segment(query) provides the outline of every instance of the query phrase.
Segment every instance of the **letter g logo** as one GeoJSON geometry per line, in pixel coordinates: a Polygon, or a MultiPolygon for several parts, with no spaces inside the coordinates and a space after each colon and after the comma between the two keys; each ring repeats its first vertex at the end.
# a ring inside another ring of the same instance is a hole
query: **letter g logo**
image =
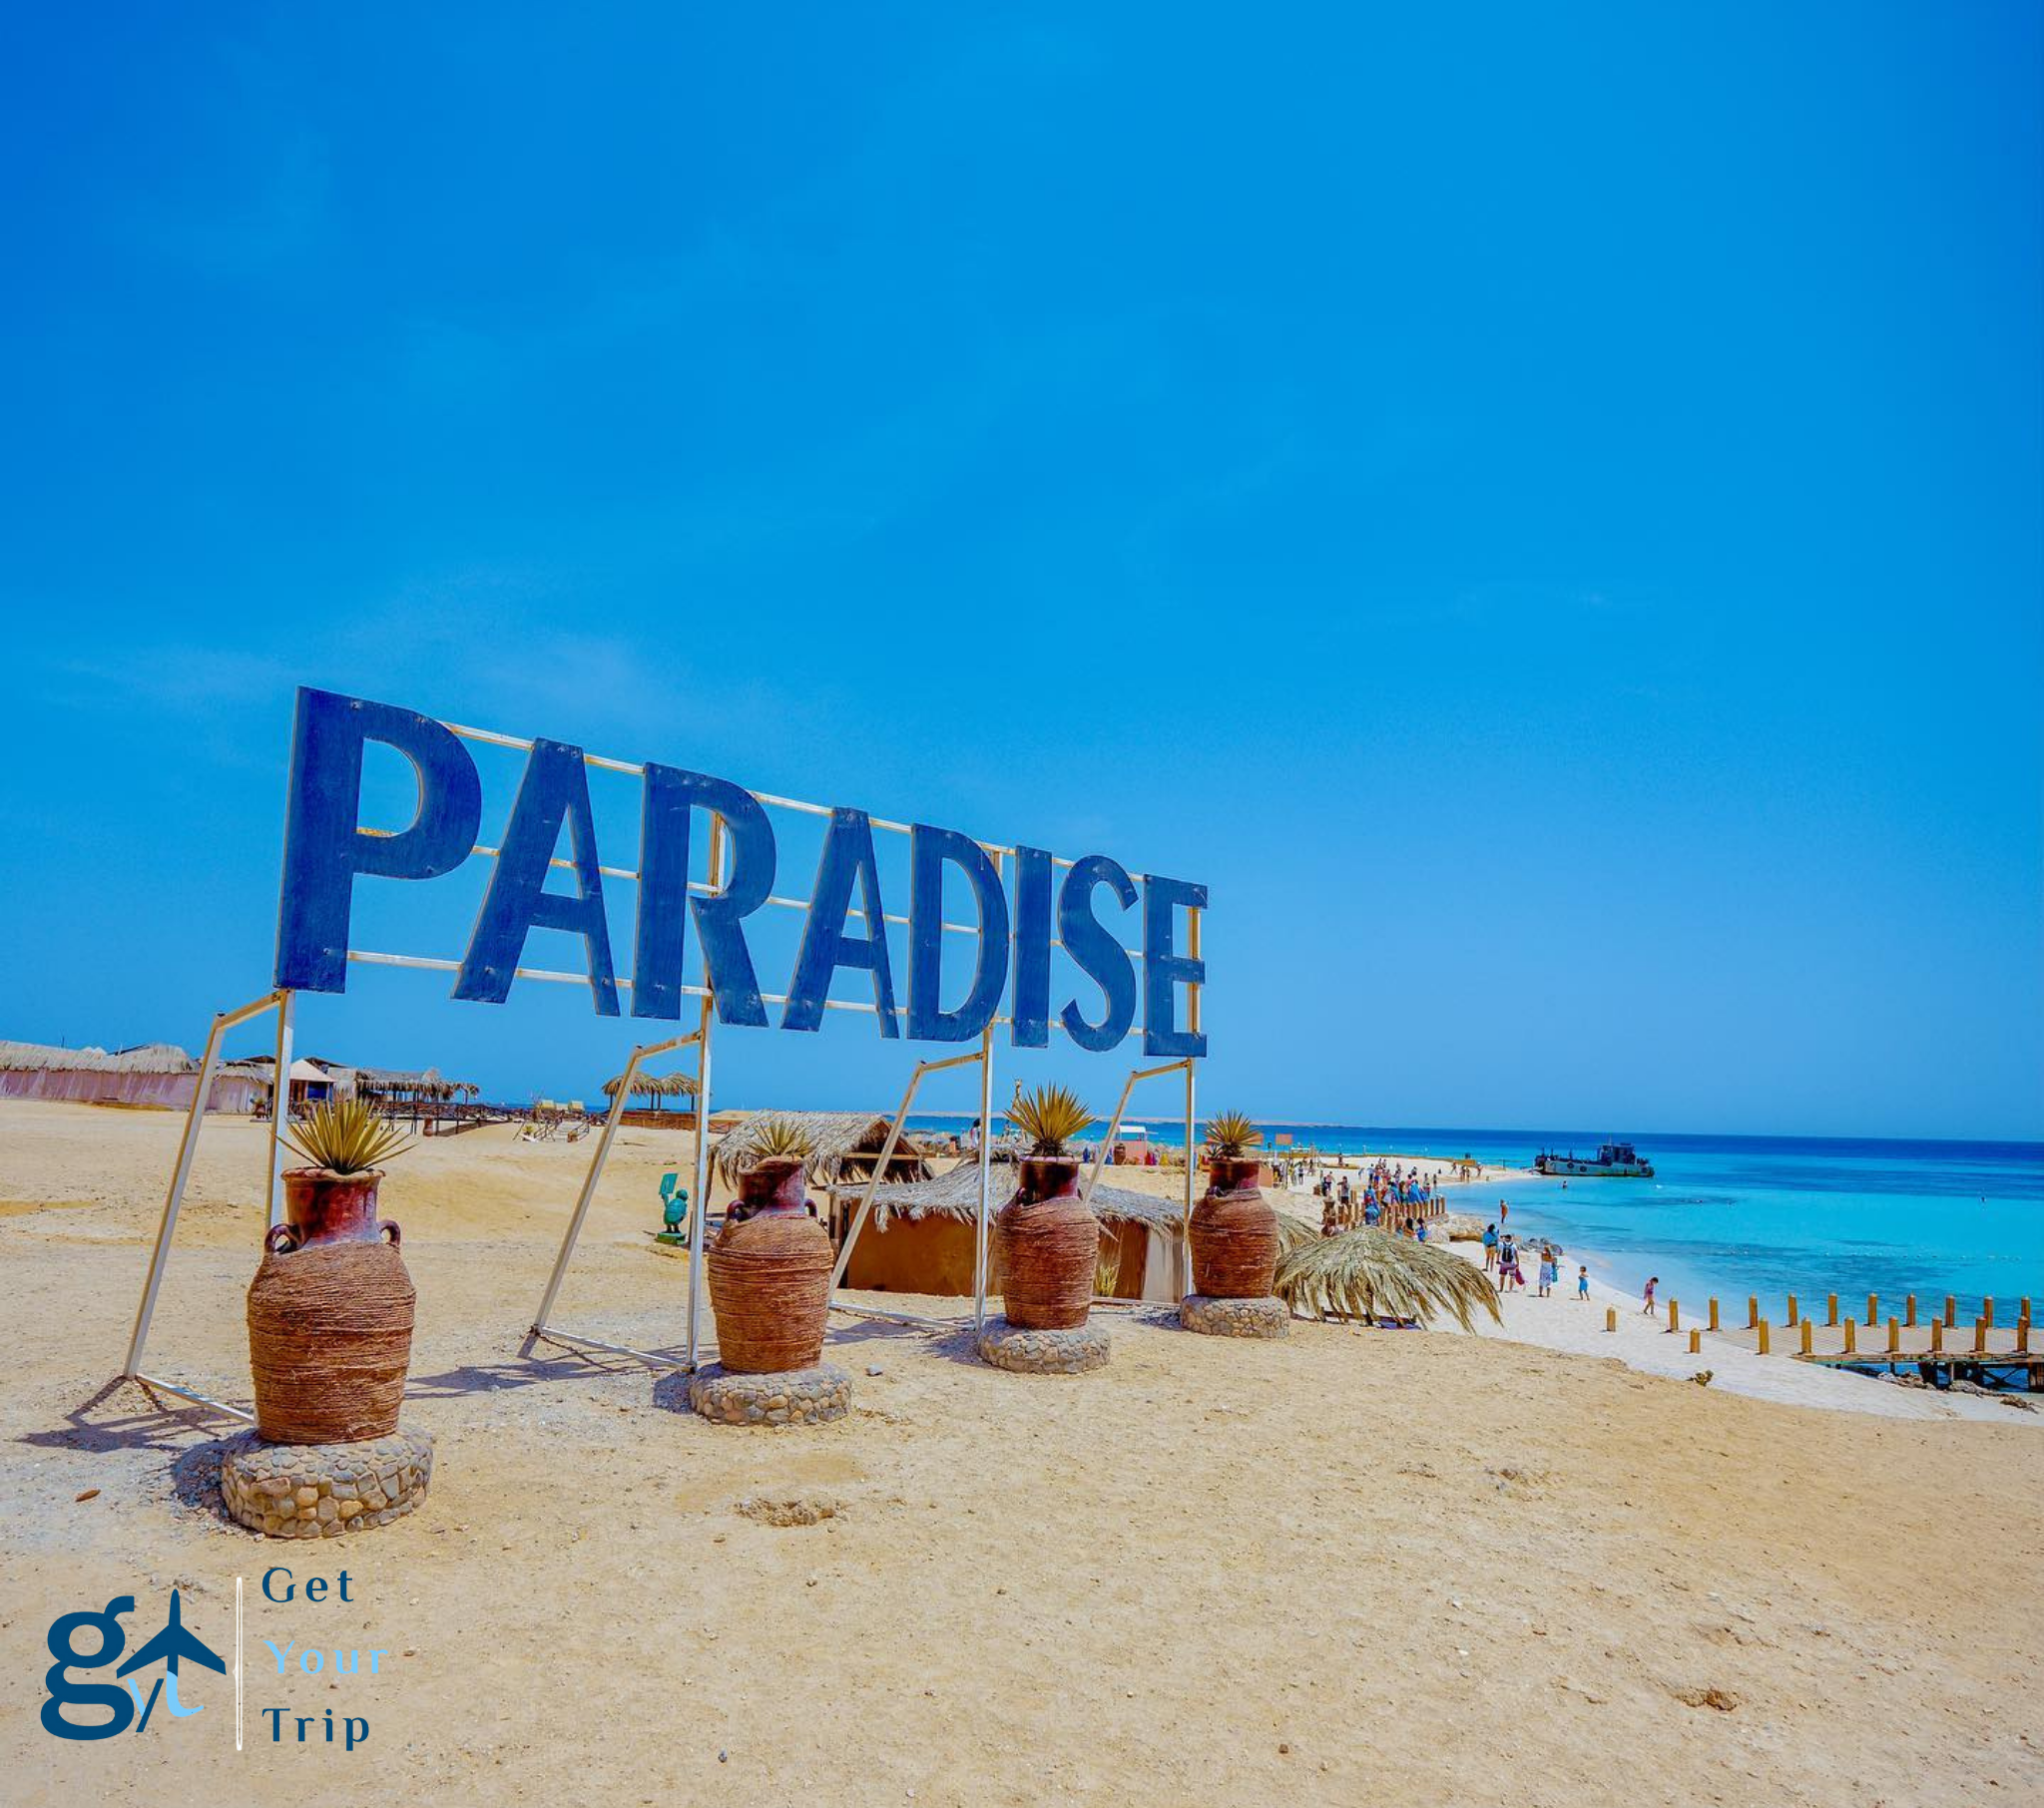
{"type": "Polygon", "coordinates": [[[79,1611],[61,1615],[50,1625],[46,1646],[56,1660],[45,1673],[45,1685],[51,1697],[43,1704],[40,1717],[46,1730],[59,1737],[76,1740],[90,1740],[114,1736],[125,1730],[135,1715],[136,1704],[128,1689],[115,1682],[85,1683],[70,1680],[65,1673],[70,1666],[86,1669],[101,1668],[118,1657],[125,1646],[127,1636],[116,1615],[133,1611],[136,1603],[131,1595],[111,1598],[104,1612],[79,1611]],[[112,1718],[102,1724],[82,1724],[64,1718],[63,1708],[73,1704],[102,1705],[112,1710],[112,1718]],[[88,1626],[98,1629],[101,1641],[98,1649],[90,1654],[77,1652],[72,1642],[77,1632],[88,1626]]]}

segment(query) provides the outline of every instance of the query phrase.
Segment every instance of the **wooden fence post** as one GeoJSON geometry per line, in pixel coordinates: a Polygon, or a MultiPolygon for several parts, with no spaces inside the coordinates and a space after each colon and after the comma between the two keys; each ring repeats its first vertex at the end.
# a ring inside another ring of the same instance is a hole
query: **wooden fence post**
{"type": "Polygon", "coordinates": [[[1944,1305],[1943,1322],[1946,1328],[1953,1328],[1956,1323],[1956,1296],[1947,1294],[1944,1305]]]}
{"type": "Polygon", "coordinates": [[[1827,1315],[1826,1322],[1827,1326],[1835,1327],[1838,1322],[1838,1301],[1836,1293],[1829,1293],[1827,1297],[1827,1315]]]}
{"type": "Polygon", "coordinates": [[[1753,1328],[1761,1324],[1761,1319],[1758,1296],[1749,1296],[1749,1328],[1753,1328]]]}
{"type": "Polygon", "coordinates": [[[1977,1353],[1985,1351],[1987,1342],[1986,1336],[1987,1328],[1987,1321],[1983,1318],[1976,1318],[1975,1325],[1974,1350],[1977,1353]]]}
{"type": "Polygon", "coordinates": [[[1793,1292],[1789,1292],[1787,1297],[1787,1309],[1785,1325],[1792,1326],[1798,1321],[1799,1317],[1797,1295],[1793,1292]]]}
{"type": "Polygon", "coordinates": [[[1877,1295],[1871,1293],[1867,1296],[1866,1309],[1866,1325],[1871,1328],[1877,1321],[1878,1301],[1877,1295]]]}
{"type": "Polygon", "coordinates": [[[1694,1328],[1689,1332],[1689,1354],[1701,1354],[1702,1340],[1702,1331],[1694,1328]]]}
{"type": "Polygon", "coordinates": [[[1983,1316],[1986,1327],[1990,1329],[1994,1328],[1995,1322],[1995,1303],[1992,1296],[1987,1296],[1983,1301],[1983,1316]]]}
{"type": "Polygon", "coordinates": [[[2021,1353],[2029,1353],[2030,1349],[2031,1321],[2027,1318],[2021,1318],[2016,1329],[2016,1352],[2021,1353]]]}
{"type": "Polygon", "coordinates": [[[1931,1335],[1931,1353],[1936,1354],[1942,1352],[1944,1345],[1944,1335],[1945,1325],[1943,1319],[1933,1318],[1930,1325],[1931,1335]]]}
{"type": "Polygon", "coordinates": [[[1763,1356],[1771,1354],[1770,1326],[1767,1321],[1761,1320],[1758,1324],[1758,1353],[1763,1356]]]}
{"type": "Polygon", "coordinates": [[[1714,1333],[1720,1331],[1720,1303],[1717,1296],[1711,1296],[1709,1300],[1708,1313],[1708,1328],[1714,1333]]]}
{"type": "Polygon", "coordinates": [[[1843,1332],[1844,1336],[1843,1349],[1845,1354],[1856,1354],[1856,1322],[1848,1316],[1843,1323],[1843,1332]]]}
{"type": "Polygon", "coordinates": [[[1800,1353],[1805,1356],[1812,1354],[1812,1322],[1805,1317],[1800,1323],[1800,1353]]]}
{"type": "Polygon", "coordinates": [[[1908,1327],[1915,1328],[1917,1324],[1917,1296],[1912,1293],[1906,1296],[1905,1305],[1905,1322],[1908,1327]]]}
{"type": "Polygon", "coordinates": [[[1606,1322],[1606,1333],[1615,1333],[1618,1328],[1618,1315],[1616,1307],[1607,1307],[1606,1322]]]}
{"type": "Polygon", "coordinates": [[[1887,1320],[1888,1335],[1887,1340],[1887,1349],[1890,1354],[1898,1353],[1900,1346],[1900,1321],[1892,1315],[1887,1320]]]}
{"type": "Polygon", "coordinates": [[[1668,1307],[1668,1330],[1672,1333],[1679,1331],[1680,1327],[1679,1318],[1679,1303],[1676,1299],[1671,1297],[1668,1307]]]}

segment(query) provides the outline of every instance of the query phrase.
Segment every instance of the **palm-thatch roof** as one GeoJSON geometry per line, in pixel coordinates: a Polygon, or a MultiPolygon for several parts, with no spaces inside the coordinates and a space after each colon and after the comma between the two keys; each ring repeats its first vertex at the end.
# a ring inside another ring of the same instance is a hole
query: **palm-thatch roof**
{"type": "Polygon", "coordinates": [[[151,1075],[180,1075],[196,1072],[198,1064],[184,1050],[173,1045],[159,1043],[140,1045],[111,1053],[96,1047],[65,1049],[14,1041],[0,1041],[0,1071],[43,1071],[151,1075]]]}
{"type": "Polygon", "coordinates": [[[1298,1314],[1313,1317],[1422,1320],[1439,1313],[1452,1314],[1466,1331],[1472,1329],[1472,1312],[1480,1306],[1502,1322],[1495,1288],[1481,1269],[1439,1245],[1396,1236],[1380,1228],[1363,1227],[1301,1243],[1279,1256],[1274,1290],[1298,1314]]]}
{"type": "MultiPolygon", "coordinates": [[[[697,1081],[689,1075],[681,1073],[658,1075],[641,1072],[633,1076],[632,1096],[660,1099],[674,1097],[696,1097],[700,1090],[697,1081]]],[[[605,1082],[601,1089],[607,1097],[615,1098],[625,1077],[618,1075],[605,1082]]]]}
{"type": "MultiPolygon", "coordinates": [[[[750,1114],[718,1143],[715,1159],[728,1184],[756,1162],[755,1146],[766,1126],[777,1120],[795,1123],[808,1136],[812,1150],[805,1163],[806,1171],[819,1185],[832,1186],[848,1174],[862,1178],[872,1172],[892,1122],[888,1117],[859,1113],[766,1112],[750,1114]]],[[[925,1180],[931,1173],[920,1147],[905,1131],[897,1141],[889,1172],[905,1180],[925,1180]]]]}
{"type": "MultiPolygon", "coordinates": [[[[939,1176],[907,1182],[888,1182],[875,1189],[872,1219],[876,1228],[884,1230],[893,1214],[911,1221],[938,1215],[962,1222],[976,1221],[979,1201],[979,1171],[976,1163],[968,1161],[939,1176]]],[[[1132,1221],[1176,1235],[1183,1226],[1183,1206],[1157,1195],[1101,1184],[1091,1198],[1093,1211],[1106,1223],[1132,1221]]],[[[1012,1199],[1019,1185],[1020,1171],[1013,1163],[995,1162],[990,1165],[989,1210],[997,1213],[1012,1199]]],[[[830,1189],[837,1198],[854,1204],[865,1189],[862,1181],[842,1181],[830,1189]]]]}

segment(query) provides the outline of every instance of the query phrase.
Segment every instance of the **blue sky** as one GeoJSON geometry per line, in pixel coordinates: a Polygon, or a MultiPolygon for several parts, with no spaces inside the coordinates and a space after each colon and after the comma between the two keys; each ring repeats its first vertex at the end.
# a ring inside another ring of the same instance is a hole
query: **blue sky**
{"type": "MultiPolygon", "coordinates": [[[[199,1041],[211,1011],[263,990],[271,956],[292,686],[314,682],[481,724],[1209,882],[1208,1101],[1275,1116],[1386,1123],[1918,1134],[2044,1134],[2044,157],[2036,6],[1961,6],[964,9],[358,9],[325,18],[252,8],[15,11],[6,27],[0,613],[11,882],[0,890],[0,1035],[76,1042],[199,1041]]],[[[502,1009],[450,1002],[441,977],[376,972],[303,1007],[301,1044],[343,1058],[475,1075],[495,1094],[594,1093],[633,1035],[572,990],[522,987],[502,1009]]],[[[734,1103],[879,1104],[899,1091],[910,1053],[836,1017],[821,1035],[728,1033],[720,1089],[734,1103]]],[[[374,904],[420,953],[459,955],[474,893],[374,904]]],[[[999,1084],[1056,1074],[1107,1104],[1128,1064],[1059,1048],[1002,1061],[999,1084]]],[[[930,1108],[969,1109],[960,1079],[930,1083],[930,1108]]]]}

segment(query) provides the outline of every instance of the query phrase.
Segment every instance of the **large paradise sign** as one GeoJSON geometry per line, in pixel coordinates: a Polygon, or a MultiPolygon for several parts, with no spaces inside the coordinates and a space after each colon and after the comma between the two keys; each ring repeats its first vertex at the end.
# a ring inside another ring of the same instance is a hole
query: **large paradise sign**
{"type": "Polygon", "coordinates": [[[581,941],[584,973],[597,1012],[649,1019],[679,1019],[687,997],[709,997],[722,1024],[773,1028],[766,1007],[778,1005],[780,1030],[817,1031],[839,972],[865,975],[882,1037],[944,1043],[978,1040],[1005,1013],[1014,1047],[1047,1047],[1052,1024],[1089,1052],[1117,1048],[1134,1028],[1140,992],[1145,1054],[1196,1059],[1208,1051],[1195,1009],[1181,1028],[1180,991],[1196,996],[1206,976],[1197,938],[1206,885],[1150,873],[1137,877],[1105,852],[1065,861],[1038,847],[985,844],[956,830],[919,823],[899,825],[909,837],[906,1010],[899,1000],[870,814],[857,808],[831,807],[786,991],[765,992],[749,923],[774,896],[777,844],[766,797],[721,777],[658,762],[632,766],[553,739],[511,742],[392,705],[309,687],[297,691],[274,984],[281,990],[338,993],[346,989],[356,879],[440,880],[480,855],[496,862],[464,953],[455,967],[455,999],[505,1003],[534,928],[563,930],[581,941]],[[639,778],[640,816],[636,869],[603,865],[587,775],[592,763],[639,778]],[[417,775],[415,817],[393,833],[362,822],[363,756],[372,742],[400,753],[417,775]],[[483,783],[463,736],[525,748],[526,764],[499,844],[482,846],[483,783]],[[637,883],[629,978],[619,978],[603,888],[606,872],[637,883]],[[945,933],[963,927],[971,940],[970,982],[961,1003],[944,1007],[945,933]],[[1097,1005],[1052,995],[1054,945],[1101,994],[1097,1005]],[[944,921],[946,873],[961,877],[975,905],[975,925],[944,921]],[[691,882],[695,836],[706,821],[713,836],[709,883],[691,882]],[[1140,907],[1141,956],[1132,953],[1112,925],[1140,907]],[[704,984],[688,984],[684,960],[694,937],[704,984]],[[547,889],[554,868],[566,869],[573,889],[547,889]]]}

